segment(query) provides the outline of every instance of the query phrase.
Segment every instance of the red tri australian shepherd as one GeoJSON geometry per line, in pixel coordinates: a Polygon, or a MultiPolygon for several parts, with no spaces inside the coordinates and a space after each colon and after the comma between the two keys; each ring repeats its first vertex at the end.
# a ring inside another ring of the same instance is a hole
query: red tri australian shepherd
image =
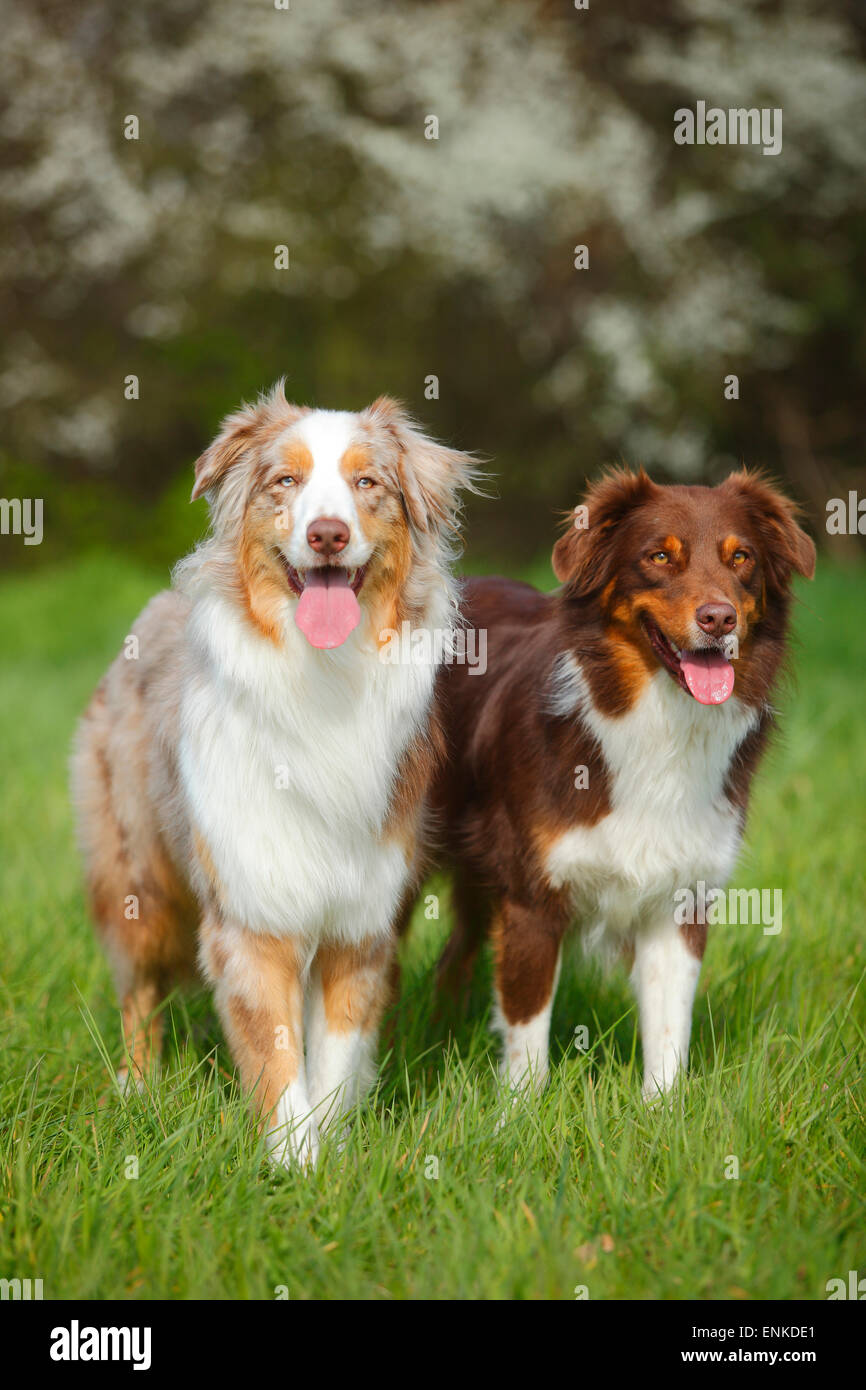
{"type": "Polygon", "coordinates": [[[618,471],[594,485],[553,551],[553,567],[562,587],[550,596],[502,578],[469,580],[462,609],[467,622],[487,632],[487,668],[484,675],[454,664],[439,675],[449,759],[433,793],[444,849],[454,871],[455,927],[439,968],[452,985],[464,980],[480,941],[489,930],[495,958],[495,1021],[503,1039],[502,1077],[515,1090],[543,1086],[547,1074],[549,1026],[564,933],[575,919],[590,946],[629,962],[638,1003],[647,1099],[669,1089],[687,1060],[693,1001],[706,939],[705,925],[676,921],[676,895],[703,882],[707,891],[725,886],[740,847],[750,784],[773,720],[770,698],[785,652],[793,574],[814,575],[815,547],[797,523],[794,506],[758,475],[734,474],[718,487],[655,485],[645,473],[618,471]]]}
{"type": "Polygon", "coordinates": [[[382,635],[398,629],[447,630],[455,617],[450,548],[460,487],[472,485],[470,458],[426,439],[396,404],[384,398],[359,413],[307,409],[288,404],[281,385],[256,406],[232,415],[197,464],[193,497],[208,496],[213,534],[176,571],[174,588],[152,599],[99,686],[79,728],[72,778],[93,914],[111,962],[122,1007],[130,1081],[141,1083],[159,1048],[160,1005],[174,983],[200,966],[209,983],[242,1080],[262,1115],[273,1162],[314,1161],[322,1128],[339,1119],[365,1088],[374,1070],[377,1031],[392,972],[396,921],[416,888],[427,791],[437,749],[433,664],[382,661],[382,635]]]}

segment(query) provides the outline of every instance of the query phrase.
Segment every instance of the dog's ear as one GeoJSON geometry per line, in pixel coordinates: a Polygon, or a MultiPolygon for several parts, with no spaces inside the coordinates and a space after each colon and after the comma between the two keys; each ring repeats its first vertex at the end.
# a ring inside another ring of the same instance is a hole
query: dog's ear
{"type": "Polygon", "coordinates": [[[387,397],[380,397],[362,413],[366,420],[385,431],[397,446],[396,475],[408,519],[414,529],[422,533],[456,532],[461,490],[478,491],[479,467],[471,454],[446,447],[426,437],[399,403],[387,397]]]}
{"type": "Polygon", "coordinates": [[[793,571],[810,580],[814,577],[816,562],[816,549],[812,540],[798,523],[799,510],[796,504],[789,499],[763,475],[744,471],[730,475],[723,486],[747,503],[750,517],[758,529],[765,567],[770,578],[779,588],[787,588],[793,571]]]}
{"type": "Polygon", "coordinates": [[[226,417],[223,422],[219,434],[197,460],[195,466],[195,481],[190,501],[196,500],[221,482],[227,472],[241,457],[251,444],[259,424],[259,411],[254,407],[246,406],[240,410],[226,417]]]}
{"type": "Polygon", "coordinates": [[[555,545],[552,554],[552,566],[558,581],[569,586],[569,592],[575,596],[586,596],[607,583],[612,571],[612,543],[617,527],[634,508],[652,497],[657,487],[641,467],[637,474],[625,469],[614,469],[589,487],[582,505],[569,514],[567,528],[555,545]]]}
{"type": "Polygon", "coordinates": [[[263,394],[256,405],[246,405],[223,420],[219,434],[195,463],[195,481],[191,497],[193,502],[220,484],[228,472],[258,440],[269,427],[276,429],[289,425],[303,413],[303,409],[288,402],[285,395],[284,382],[281,378],[269,393],[263,394]]]}

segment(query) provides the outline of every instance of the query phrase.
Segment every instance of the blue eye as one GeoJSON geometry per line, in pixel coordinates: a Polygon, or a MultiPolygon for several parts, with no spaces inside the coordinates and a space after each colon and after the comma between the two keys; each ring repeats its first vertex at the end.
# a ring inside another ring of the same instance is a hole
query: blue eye
{"type": "Polygon", "coordinates": [[[357,486],[360,488],[370,488],[375,486],[375,480],[369,477],[365,476],[358,480],[357,486]]]}
{"type": "Polygon", "coordinates": [[[290,487],[296,485],[296,479],[289,475],[282,477],[279,481],[281,486],[290,487]]]}

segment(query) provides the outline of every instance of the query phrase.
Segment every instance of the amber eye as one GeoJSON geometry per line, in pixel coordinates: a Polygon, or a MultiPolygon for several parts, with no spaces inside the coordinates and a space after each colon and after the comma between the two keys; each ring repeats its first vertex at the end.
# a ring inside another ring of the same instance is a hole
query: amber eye
{"type": "Polygon", "coordinates": [[[360,488],[368,489],[373,487],[377,484],[374,479],[367,476],[363,476],[358,480],[357,485],[360,488]]]}
{"type": "Polygon", "coordinates": [[[746,562],[749,558],[748,554],[745,550],[739,549],[733,552],[732,559],[734,566],[740,566],[746,562]]]}
{"type": "Polygon", "coordinates": [[[296,485],[296,479],[290,475],[286,475],[279,480],[279,485],[285,487],[291,487],[296,485]]]}
{"type": "Polygon", "coordinates": [[[650,558],[654,564],[661,565],[665,565],[669,563],[669,554],[662,550],[661,550],[651,554],[650,558]]]}

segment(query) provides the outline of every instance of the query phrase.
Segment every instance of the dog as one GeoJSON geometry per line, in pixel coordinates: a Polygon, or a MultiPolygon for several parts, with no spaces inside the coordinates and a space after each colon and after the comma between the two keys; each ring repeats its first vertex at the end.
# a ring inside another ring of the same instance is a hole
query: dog
{"type": "Polygon", "coordinates": [[[472,458],[427,439],[398,404],[383,397],[358,414],[290,405],[280,382],[268,396],[230,416],[195,466],[194,499],[207,496],[213,534],[175,569],[173,587],[149,602],[93,697],[77,733],[71,775],[92,913],[112,967],[120,1002],[128,1062],[120,1081],[141,1087],[160,1053],[161,1003],[174,984],[201,971],[209,985],[243,1085],[253,1098],[274,1164],[314,1163],[322,1133],[363,1096],[375,1071],[377,1032],[394,969],[395,925],[418,886],[429,782],[441,745],[434,702],[435,664],[382,662],[380,634],[402,626],[431,630],[453,623],[456,599],[451,571],[461,489],[474,487],[472,458]]]}
{"type": "Polygon", "coordinates": [[[462,608],[467,622],[487,631],[487,666],[482,676],[457,665],[440,670],[443,724],[449,755],[432,792],[443,862],[452,867],[455,924],[439,966],[440,983],[452,990],[466,987],[479,944],[489,934],[493,946],[495,985],[494,1026],[503,1037],[502,1078],[514,1094],[542,1088],[547,1075],[550,1020],[565,931],[576,918],[587,946],[629,965],[638,1003],[646,1100],[669,1091],[687,1060],[693,1002],[706,940],[706,924],[677,920],[676,894],[703,882],[709,890],[726,885],[741,843],[750,785],[773,721],[770,697],[785,656],[793,573],[813,577],[816,548],[797,522],[796,508],[760,475],[737,472],[717,487],[656,485],[645,473],[621,469],[593,485],[553,549],[552,565],[562,588],[549,595],[501,577],[469,580],[462,608]]]}

